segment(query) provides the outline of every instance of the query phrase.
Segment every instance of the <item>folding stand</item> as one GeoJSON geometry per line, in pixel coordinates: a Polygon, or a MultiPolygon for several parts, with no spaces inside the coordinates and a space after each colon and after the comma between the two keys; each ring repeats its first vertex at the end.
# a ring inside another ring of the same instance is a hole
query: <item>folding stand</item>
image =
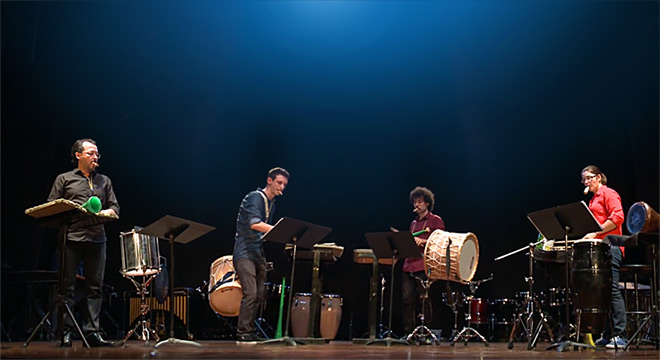
{"type": "Polygon", "coordinates": [[[533,286],[534,282],[533,273],[533,251],[536,245],[540,244],[542,240],[535,243],[531,243],[527,246],[507,254],[494,259],[497,261],[524,250],[528,248],[529,264],[528,262],[529,276],[524,278],[528,285],[528,293],[525,302],[525,309],[517,314],[515,321],[510,333],[507,349],[513,349],[513,340],[517,330],[518,326],[522,327],[526,335],[528,342],[527,350],[531,350],[535,345],[541,330],[544,326],[550,337],[554,340],[552,332],[547,323],[547,319],[534,297],[533,286]],[[534,307],[536,303],[541,319],[537,327],[534,331],[533,317],[535,312],[534,307]],[[528,318],[523,322],[523,316],[528,318]]]}
{"type": "Polygon", "coordinates": [[[169,338],[159,342],[153,347],[157,348],[164,344],[183,344],[201,346],[201,344],[193,341],[176,339],[174,335],[174,271],[175,267],[174,254],[174,243],[177,242],[184,244],[194,240],[216,228],[184,219],[166,215],[138,232],[148,235],[164,239],[169,239],[170,245],[169,295],[170,319],[169,338]]]}
{"type": "Polygon", "coordinates": [[[297,247],[301,246],[305,248],[310,248],[325,237],[333,229],[326,227],[309,223],[295,219],[286,217],[279,220],[273,228],[263,236],[263,241],[270,241],[285,244],[293,244],[293,252],[291,276],[287,313],[284,335],[282,338],[266,340],[257,344],[262,345],[281,345],[294,346],[305,343],[288,336],[291,310],[294,281],[296,257],[297,255],[297,247]]]}
{"type": "MultiPolygon", "coordinates": [[[[394,279],[394,265],[397,258],[420,258],[421,256],[411,232],[380,232],[376,233],[366,233],[365,236],[377,259],[384,258],[392,258],[391,270],[390,293],[388,328],[391,329],[392,325],[392,314],[394,279]]],[[[386,338],[367,341],[366,345],[384,345],[388,346],[400,344],[403,345],[410,345],[409,341],[396,339],[391,337],[391,330],[386,338]]]]}
{"type": "Polygon", "coordinates": [[[56,309],[58,310],[58,338],[61,338],[63,334],[63,325],[64,310],[68,314],[77,332],[80,336],[85,347],[90,347],[80,327],[75,318],[72,310],[66,302],[64,284],[64,266],[66,259],[66,244],[69,225],[74,220],[78,222],[84,227],[101,224],[118,219],[118,216],[100,215],[91,213],[86,210],[80,205],[68,200],[62,199],[59,199],[31,208],[25,210],[26,214],[38,219],[38,224],[44,227],[55,228],[59,228],[60,246],[61,252],[58,273],[58,283],[59,293],[50,309],[35,328],[23,346],[27,347],[39,330],[49,318],[51,313],[56,309]]]}
{"type": "MultiPolygon", "coordinates": [[[[546,209],[534,212],[528,214],[528,218],[539,232],[547,239],[557,239],[564,238],[565,256],[565,261],[566,265],[565,272],[566,293],[571,295],[569,276],[570,259],[568,255],[568,239],[569,235],[574,237],[602,230],[601,226],[590,211],[585,203],[583,201],[546,209]]],[[[550,349],[557,347],[560,352],[569,346],[593,348],[593,346],[586,344],[568,340],[563,342],[554,344],[546,349],[550,349]]],[[[570,326],[570,312],[568,299],[566,299],[565,308],[566,321],[564,330],[567,339],[570,338],[569,330],[570,326]]],[[[579,341],[581,313],[578,308],[578,327],[575,340],[579,341]]]]}
{"type": "MultiPolygon", "coordinates": [[[[467,284],[469,287],[471,295],[468,297],[468,301],[466,321],[468,325],[463,328],[456,336],[454,336],[450,342],[450,346],[454,346],[456,341],[460,338],[464,340],[464,345],[467,345],[468,340],[473,337],[478,337],[488,348],[489,343],[478,331],[471,327],[469,325],[471,318],[471,304],[475,294],[477,288],[483,283],[489,281],[493,279],[493,274],[488,278],[483,280],[473,281],[468,281],[467,284]]],[[[449,266],[446,268],[449,269],[449,266]]]]}
{"type": "Polygon", "coordinates": [[[127,333],[120,343],[123,346],[133,334],[137,334],[139,340],[143,340],[146,346],[150,338],[150,335],[153,335],[157,342],[161,340],[160,339],[155,330],[150,327],[150,322],[146,320],[146,315],[149,311],[149,306],[146,301],[145,296],[148,292],[147,288],[154,278],[160,274],[158,272],[154,274],[142,276],[142,281],[140,282],[135,281],[133,277],[128,276],[124,274],[135,286],[140,296],[140,319],[136,324],[134,328],[127,333]],[[138,334],[137,330],[141,327],[142,331],[138,334]]]}

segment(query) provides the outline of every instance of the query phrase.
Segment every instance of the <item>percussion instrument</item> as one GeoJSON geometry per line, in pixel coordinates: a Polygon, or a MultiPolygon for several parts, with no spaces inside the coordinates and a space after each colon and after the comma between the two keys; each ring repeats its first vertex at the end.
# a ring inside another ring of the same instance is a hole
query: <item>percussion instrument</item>
{"type": "Polygon", "coordinates": [[[132,229],[131,231],[120,233],[120,247],[122,258],[122,265],[120,273],[126,276],[145,276],[155,274],[160,271],[160,257],[158,243],[156,237],[141,234],[132,229]]]}
{"type": "Polygon", "coordinates": [[[476,235],[472,233],[453,233],[440,230],[435,230],[428,238],[424,251],[424,268],[430,280],[447,280],[462,283],[466,283],[472,279],[476,271],[479,255],[479,245],[476,235]],[[447,249],[449,246],[449,252],[450,262],[449,277],[447,277],[447,249]],[[451,239],[451,246],[448,244],[451,239]]]}
{"type": "MultiPolygon", "coordinates": [[[[353,254],[353,262],[360,264],[373,264],[376,258],[374,254],[372,249],[354,249],[353,254]]],[[[378,260],[378,264],[385,265],[392,265],[393,261],[391,258],[382,258],[378,260]]]]}
{"type": "Polygon", "coordinates": [[[343,303],[341,295],[336,294],[323,294],[321,303],[320,326],[320,334],[322,338],[331,340],[335,339],[340,324],[342,313],[342,307],[343,303]]]}
{"type": "Polygon", "coordinates": [[[233,265],[233,255],[228,255],[219,258],[214,261],[210,268],[209,293],[209,302],[212,309],[217,313],[221,315],[230,317],[239,315],[241,302],[243,294],[241,285],[233,265]]]}
{"type": "Polygon", "coordinates": [[[611,264],[610,245],[599,240],[587,239],[573,242],[571,266],[571,296],[575,309],[581,312],[580,327],[586,332],[597,333],[603,331],[602,327],[607,318],[611,303],[612,273],[611,264]]]}
{"type": "Polygon", "coordinates": [[[470,323],[475,324],[483,324],[488,322],[488,302],[480,298],[473,298],[471,303],[470,310],[470,323]]]}
{"type": "Polygon", "coordinates": [[[310,304],[312,293],[296,293],[291,306],[290,321],[291,319],[291,329],[294,337],[302,338],[306,338],[308,334],[310,313],[310,304]]]}
{"type": "Polygon", "coordinates": [[[627,227],[630,233],[634,234],[638,232],[651,233],[660,231],[660,215],[654,209],[644,202],[640,201],[632,205],[629,210],[626,220],[627,227]]]}
{"type": "Polygon", "coordinates": [[[540,291],[540,295],[539,296],[542,307],[543,306],[553,307],[565,305],[566,297],[566,288],[551,288],[545,289],[540,291]]]}
{"type": "Polygon", "coordinates": [[[514,322],[518,308],[516,301],[512,299],[495,299],[489,303],[491,310],[491,319],[494,324],[510,324],[514,322]]]}

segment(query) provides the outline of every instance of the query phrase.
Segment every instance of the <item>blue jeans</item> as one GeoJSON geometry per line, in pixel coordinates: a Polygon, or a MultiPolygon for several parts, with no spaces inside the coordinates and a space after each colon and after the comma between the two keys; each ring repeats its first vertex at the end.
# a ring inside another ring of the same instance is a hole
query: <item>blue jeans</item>
{"type": "Polygon", "coordinates": [[[612,262],[612,301],[611,318],[614,330],[612,331],[609,320],[605,325],[603,335],[604,338],[609,338],[613,336],[618,336],[626,338],[625,327],[626,329],[626,310],[624,301],[619,288],[619,269],[623,258],[621,250],[619,246],[611,246],[610,251],[612,262]]]}

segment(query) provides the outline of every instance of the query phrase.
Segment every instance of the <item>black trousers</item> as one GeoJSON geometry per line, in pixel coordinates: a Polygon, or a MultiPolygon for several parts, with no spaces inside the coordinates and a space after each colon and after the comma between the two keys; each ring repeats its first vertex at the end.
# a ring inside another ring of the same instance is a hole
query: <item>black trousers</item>
{"type": "MultiPolygon", "coordinates": [[[[106,243],[67,241],[65,247],[66,257],[63,269],[64,273],[64,278],[65,300],[73,312],[74,306],[74,296],[76,281],[76,276],[81,260],[83,264],[83,275],[85,278],[85,283],[84,290],[86,303],[82,315],[82,330],[85,335],[100,331],[100,317],[103,300],[102,284],[103,284],[106,261],[106,243]]],[[[72,331],[74,328],[73,322],[65,312],[64,317],[64,331],[72,331]]]]}
{"type": "MultiPolygon", "coordinates": [[[[422,305],[422,301],[421,296],[425,293],[421,281],[416,278],[426,279],[426,275],[423,270],[413,273],[407,272],[403,272],[401,281],[402,285],[402,310],[404,333],[409,334],[414,330],[417,325],[422,324],[417,314],[421,313],[422,305]]],[[[427,297],[424,308],[425,325],[430,328],[432,319],[432,312],[431,299],[427,297]]]]}
{"type": "Polygon", "coordinates": [[[266,270],[265,263],[259,262],[254,262],[249,259],[242,258],[234,261],[234,267],[242,287],[243,297],[241,301],[240,312],[238,317],[237,330],[237,335],[246,335],[255,333],[256,327],[254,323],[260,303],[264,297],[266,276],[266,270]]]}

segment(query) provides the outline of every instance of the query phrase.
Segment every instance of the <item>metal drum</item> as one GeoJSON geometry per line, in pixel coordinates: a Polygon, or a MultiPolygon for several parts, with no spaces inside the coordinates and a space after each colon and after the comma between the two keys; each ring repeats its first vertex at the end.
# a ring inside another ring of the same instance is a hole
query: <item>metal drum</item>
{"type": "Polygon", "coordinates": [[[343,302],[341,296],[337,294],[323,294],[321,299],[320,332],[321,337],[325,339],[334,340],[336,336],[340,323],[342,315],[342,306],[343,302]]]}
{"type": "Polygon", "coordinates": [[[573,243],[571,262],[571,297],[576,312],[581,313],[580,320],[580,327],[583,332],[598,333],[602,331],[611,304],[612,278],[610,245],[599,240],[578,240],[573,243]]]}
{"type": "Polygon", "coordinates": [[[141,234],[132,229],[131,231],[120,233],[120,247],[122,258],[122,267],[120,273],[126,276],[145,276],[155,274],[160,271],[160,257],[158,243],[156,237],[141,234]]]}
{"type": "Polygon", "coordinates": [[[291,323],[291,329],[294,337],[305,338],[307,337],[309,327],[310,311],[310,304],[312,293],[296,293],[291,306],[291,313],[290,317],[291,323]]]}

